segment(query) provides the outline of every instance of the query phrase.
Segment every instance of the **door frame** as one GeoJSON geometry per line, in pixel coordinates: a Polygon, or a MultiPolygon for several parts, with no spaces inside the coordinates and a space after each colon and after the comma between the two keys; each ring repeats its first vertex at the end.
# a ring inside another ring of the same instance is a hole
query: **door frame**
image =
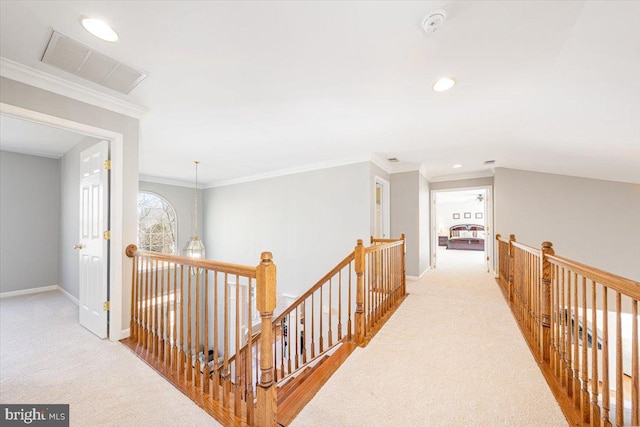
{"type": "Polygon", "coordinates": [[[74,132],[109,141],[111,156],[110,204],[109,216],[111,235],[109,243],[110,256],[109,263],[109,295],[110,307],[108,331],[108,340],[117,341],[128,336],[128,329],[123,331],[123,261],[124,253],[123,249],[124,177],[124,138],[123,134],[109,130],[42,113],[5,103],[0,103],[0,113],[24,120],[74,132]]]}
{"type": "Polygon", "coordinates": [[[482,186],[458,187],[434,190],[430,190],[430,215],[431,253],[430,265],[432,269],[437,267],[437,259],[436,252],[438,248],[438,233],[436,221],[436,193],[463,191],[470,190],[485,190],[484,213],[483,225],[485,226],[485,249],[484,254],[488,272],[491,272],[495,268],[494,257],[493,221],[493,185],[485,185],[482,186]]]}
{"type": "Polygon", "coordinates": [[[374,229],[374,235],[375,233],[375,224],[377,220],[376,203],[376,188],[379,183],[382,189],[381,194],[381,208],[383,236],[373,236],[378,237],[392,238],[390,227],[390,182],[376,174],[374,177],[373,190],[373,201],[374,229]]]}

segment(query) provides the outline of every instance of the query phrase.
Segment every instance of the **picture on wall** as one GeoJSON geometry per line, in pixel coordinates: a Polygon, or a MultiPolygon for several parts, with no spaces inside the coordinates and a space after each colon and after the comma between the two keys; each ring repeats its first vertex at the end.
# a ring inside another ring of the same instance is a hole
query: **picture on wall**
{"type": "Polygon", "coordinates": [[[458,213],[453,213],[453,219],[460,219],[460,214],[458,213]]]}
{"type": "Polygon", "coordinates": [[[483,217],[483,213],[479,212],[477,213],[475,213],[475,218],[478,219],[482,219],[483,217]]]}
{"type": "Polygon", "coordinates": [[[464,214],[464,218],[467,219],[467,218],[471,218],[471,212],[465,212],[464,214]]]}

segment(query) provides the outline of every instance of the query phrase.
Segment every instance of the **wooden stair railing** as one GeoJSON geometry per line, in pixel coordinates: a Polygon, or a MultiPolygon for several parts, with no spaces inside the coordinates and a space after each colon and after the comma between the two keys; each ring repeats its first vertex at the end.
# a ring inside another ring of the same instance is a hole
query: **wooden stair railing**
{"type": "Polygon", "coordinates": [[[124,341],[133,351],[184,393],[225,425],[251,425],[270,426],[275,424],[276,400],[271,353],[271,346],[253,342],[254,336],[252,329],[256,308],[262,321],[262,340],[271,343],[271,318],[275,303],[275,268],[269,252],[263,252],[260,264],[255,267],[237,265],[138,250],[133,244],[125,251],[133,260],[132,279],[130,337],[124,341]],[[257,361],[252,357],[235,358],[236,350],[244,346],[257,347],[262,357],[257,361]]]}
{"type": "Polygon", "coordinates": [[[133,258],[130,337],[123,341],[140,357],[224,425],[253,425],[262,426],[287,425],[356,347],[366,345],[406,296],[405,269],[405,235],[400,239],[371,239],[372,246],[366,248],[359,239],[354,251],[274,319],[273,312],[276,306],[276,268],[268,252],[263,253],[259,266],[251,267],[136,250],[135,244],[128,247],[126,253],[133,258]],[[260,331],[252,330],[257,318],[256,309],[260,319],[260,331]]]}
{"type": "Polygon", "coordinates": [[[528,344],[569,422],[573,425],[598,426],[640,426],[640,340],[638,303],[640,299],[640,283],[555,255],[551,242],[544,242],[540,250],[517,243],[513,234],[508,241],[498,234],[496,238],[498,243],[498,281],[528,344]]]}

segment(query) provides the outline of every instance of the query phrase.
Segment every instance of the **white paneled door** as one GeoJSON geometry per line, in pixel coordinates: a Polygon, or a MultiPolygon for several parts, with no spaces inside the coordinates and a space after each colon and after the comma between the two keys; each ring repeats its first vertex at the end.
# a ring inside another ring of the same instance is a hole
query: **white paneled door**
{"type": "Polygon", "coordinates": [[[108,263],[109,235],[108,231],[109,191],[109,172],[107,164],[109,156],[109,142],[102,141],[81,152],[80,179],[80,242],[76,247],[79,251],[80,262],[79,287],[79,318],[80,324],[101,338],[106,338],[108,333],[108,308],[104,305],[108,300],[108,263]]]}

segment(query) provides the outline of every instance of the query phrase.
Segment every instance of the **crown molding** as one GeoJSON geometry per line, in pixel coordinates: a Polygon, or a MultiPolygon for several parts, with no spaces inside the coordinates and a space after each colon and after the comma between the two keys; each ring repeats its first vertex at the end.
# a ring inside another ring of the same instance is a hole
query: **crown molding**
{"type": "Polygon", "coordinates": [[[249,176],[241,178],[215,182],[204,186],[204,188],[212,188],[238,184],[266,179],[289,175],[326,169],[371,161],[371,157],[367,155],[368,156],[357,156],[343,159],[317,163],[304,166],[291,168],[249,176]]]}
{"type": "Polygon", "coordinates": [[[149,175],[139,174],[139,181],[158,184],[177,186],[183,187],[194,188],[194,182],[190,182],[169,178],[149,175]]]}
{"type": "Polygon", "coordinates": [[[129,102],[108,94],[100,92],[33,68],[24,65],[4,57],[0,57],[0,76],[48,91],[92,105],[138,119],[141,119],[148,113],[149,109],[129,102]]]}

